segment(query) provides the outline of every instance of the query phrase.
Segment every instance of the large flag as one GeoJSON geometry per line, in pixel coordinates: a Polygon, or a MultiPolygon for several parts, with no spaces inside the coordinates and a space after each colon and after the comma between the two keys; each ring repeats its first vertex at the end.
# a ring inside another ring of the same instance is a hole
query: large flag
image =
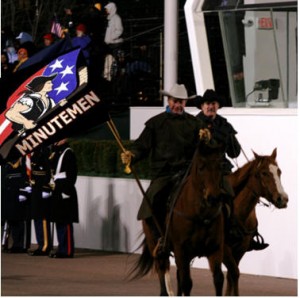
{"type": "Polygon", "coordinates": [[[79,47],[59,56],[39,69],[24,80],[20,84],[9,97],[5,109],[0,116],[0,164],[14,158],[24,156],[43,145],[49,145],[65,137],[73,136],[85,130],[90,127],[109,120],[109,115],[105,104],[99,93],[99,88],[94,89],[88,82],[88,71],[82,54],[79,47]]]}
{"type": "Polygon", "coordinates": [[[68,35],[66,37],[62,39],[57,41],[51,45],[42,49],[33,55],[29,57],[30,58],[23,63],[22,63],[18,70],[19,71],[25,68],[30,67],[39,63],[43,62],[44,64],[50,62],[57,57],[57,56],[70,50],[73,48],[71,39],[68,35]]]}

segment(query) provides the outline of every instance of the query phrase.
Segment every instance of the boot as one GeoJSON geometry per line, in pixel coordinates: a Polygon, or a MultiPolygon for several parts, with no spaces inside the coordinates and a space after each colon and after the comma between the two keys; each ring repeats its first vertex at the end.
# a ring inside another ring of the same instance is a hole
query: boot
{"type": "Polygon", "coordinates": [[[229,238],[229,239],[232,244],[239,242],[243,239],[244,234],[242,229],[238,223],[234,215],[233,200],[233,198],[229,195],[227,194],[223,196],[223,203],[224,203],[223,207],[225,218],[225,233],[226,231],[229,238]]]}
{"type": "Polygon", "coordinates": [[[264,242],[264,239],[257,231],[250,243],[249,247],[247,251],[257,250],[262,250],[268,247],[270,245],[264,242]]]}

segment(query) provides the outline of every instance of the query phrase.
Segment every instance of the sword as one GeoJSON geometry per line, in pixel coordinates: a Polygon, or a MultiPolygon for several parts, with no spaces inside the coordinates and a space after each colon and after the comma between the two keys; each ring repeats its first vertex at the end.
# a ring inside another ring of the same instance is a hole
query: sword
{"type": "Polygon", "coordinates": [[[9,230],[9,226],[7,221],[6,220],[4,226],[3,230],[2,243],[3,246],[7,248],[8,246],[9,230]]]}
{"type": "MultiPolygon", "coordinates": [[[[140,190],[146,201],[148,206],[151,211],[153,220],[161,236],[163,236],[164,235],[162,231],[161,227],[155,215],[154,215],[152,206],[149,198],[146,193],[134,168],[132,165],[128,164],[125,168],[125,173],[129,174],[132,173],[137,183],[140,190]]],[[[125,154],[127,150],[125,148],[123,144],[120,136],[114,123],[111,118],[107,121],[107,123],[117,142],[121,150],[122,150],[125,154]]]]}

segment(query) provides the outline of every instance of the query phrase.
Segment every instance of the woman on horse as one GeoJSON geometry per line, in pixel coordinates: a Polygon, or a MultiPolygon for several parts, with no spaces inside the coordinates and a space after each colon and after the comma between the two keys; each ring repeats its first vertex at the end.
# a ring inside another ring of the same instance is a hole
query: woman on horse
{"type": "MultiPolygon", "coordinates": [[[[231,173],[233,166],[230,161],[226,157],[226,153],[230,158],[234,158],[238,157],[241,151],[241,146],[236,137],[237,133],[231,124],[223,117],[218,114],[218,109],[222,107],[222,98],[213,90],[209,89],[205,91],[204,96],[197,96],[195,101],[196,105],[201,111],[196,117],[202,121],[207,129],[209,129],[212,138],[220,145],[224,152],[223,156],[222,165],[223,175],[224,173],[223,186],[226,194],[227,204],[231,207],[230,218],[230,234],[234,237],[238,237],[238,233],[235,229],[235,224],[232,201],[235,195],[233,190],[226,178],[227,175],[231,173]]],[[[249,250],[261,250],[266,248],[268,244],[262,242],[258,242],[253,239],[249,250]]]]}
{"type": "MultiPolygon", "coordinates": [[[[168,105],[165,111],[151,118],[145,123],[145,127],[141,134],[135,142],[131,150],[121,154],[121,159],[124,164],[135,163],[142,159],[150,157],[150,164],[152,179],[149,187],[143,200],[138,213],[138,220],[144,220],[152,232],[153,239],[158,240],[163,234],[163,225],[167,210],[167,206],[168,200],[175,185],[179,184],[191,161],[197,144],[199,140],[200,129],[204,127],[202,121],[198,119],[184,110],[187,100],[193,97],[188,97],[185,86],[181,85],[175,84],[169,92],[161,91],[162,94],[168,96],[168,105]]],[[[201,132],[201,136],[205,138],[206,130],[201,132]]]]}

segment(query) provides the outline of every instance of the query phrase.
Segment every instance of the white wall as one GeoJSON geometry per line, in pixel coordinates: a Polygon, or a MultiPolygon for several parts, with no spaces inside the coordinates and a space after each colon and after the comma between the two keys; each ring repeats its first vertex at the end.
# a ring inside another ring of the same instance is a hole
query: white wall
{"type": "MultiPolygon", "coordinates": [[[[75,246],[78,248],[98,249],[110,251],[133,252],[137,249],[143,238],[140,237],[142,229],[140,222],[136,220],[137,213],[141,200],[141,193],[134,179],[126,179],[91,177],[79,177],[76,184],[79,200],[79,213],[80,223],[74,225],[75,237],[75,246]]],[[[149,181],[141,181],[144,188],[148,187],[149,181]]]]}

